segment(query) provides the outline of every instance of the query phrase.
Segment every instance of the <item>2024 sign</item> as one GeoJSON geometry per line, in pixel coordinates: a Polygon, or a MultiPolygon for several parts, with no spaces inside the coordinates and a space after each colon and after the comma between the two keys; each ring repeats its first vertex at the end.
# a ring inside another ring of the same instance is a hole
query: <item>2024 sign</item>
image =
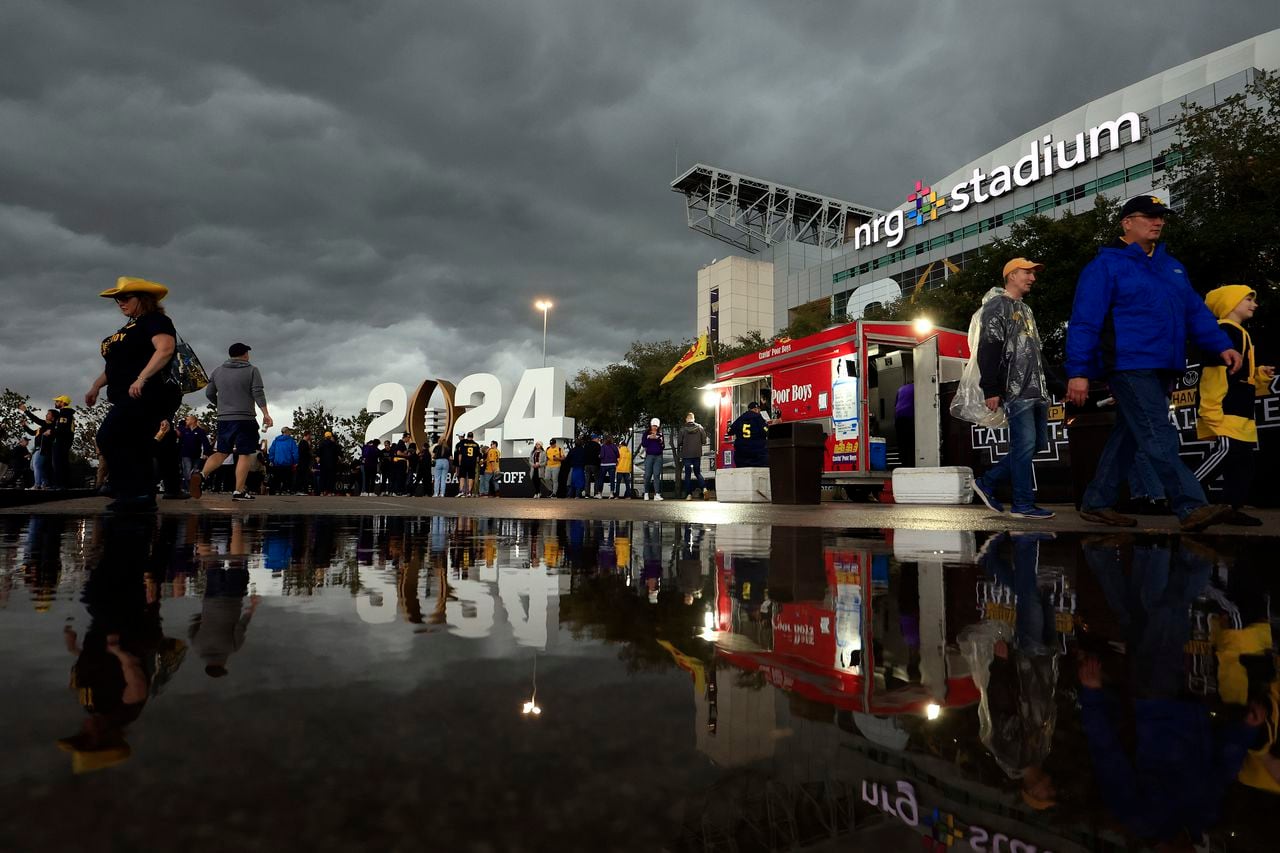
{"type": "Polygon", "coordinates": [[[575,421],[564,416],[566,381],[561,368],[548,367],[525,370],[514,390],[494,374],[482,373],[468,375],[455,385],[444,379],[424,379],[410,398],[402,384],[388,382],[377,385],[370,392],[366,408],[377,415],[366,430],[365,441],[385,438],[394,433],[409,432],[410,440],[422,447],[430,441],[425,422],[429,402],[438,389],[442,394],[446,421],[441,431],[447,438],[472,432],[483,442],[497,441],[504,456],[511,456],[516,442],[530,444],[535,441],[574,435],[575,421]]]}

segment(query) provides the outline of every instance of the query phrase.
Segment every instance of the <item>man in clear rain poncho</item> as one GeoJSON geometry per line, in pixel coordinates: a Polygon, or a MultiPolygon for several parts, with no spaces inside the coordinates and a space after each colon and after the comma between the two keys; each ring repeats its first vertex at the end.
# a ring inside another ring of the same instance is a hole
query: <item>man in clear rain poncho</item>
{"type": "Polygon", "coordinates": [[[1006,478],[1012,482],[1012,516],[1033,519],[1051,519],[1055,513],[1035,505],[1032,464],[1035,453],[1048,447],[1047,407],[1048,399],[1041,353],[1041,342],[1031,309],[1024,301],[1043,265],[1023,258],[1014,258],[1003,269],[1004,287],[992,289],[984,296],[982,306],[975,318],[979,323],[974,360],[978,369],[983,405],[993,413],[1003,409],[1008,421],[1008,453],[974,483],[975,494],[993,511],[1002,512],[1004,507],[995,498],[995,487],[1006,478]]]}

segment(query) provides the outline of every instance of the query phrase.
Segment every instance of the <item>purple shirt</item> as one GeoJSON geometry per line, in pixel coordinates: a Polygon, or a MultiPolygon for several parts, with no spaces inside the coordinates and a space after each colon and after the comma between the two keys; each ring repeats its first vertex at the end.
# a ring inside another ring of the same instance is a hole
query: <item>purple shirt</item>
{"type": "Polygon", "coordinates": [[[905,417],[909,418],[914,416],[914,405],[915,401],[914,392],[914,383],[909,383],[900,387],[897,393],[895,401],[895,419],[905,417]]]}
{"type": "Polygon", "coordinates": [[[647,455],[654,456],[662,456],[665,447],[664,440],[661,434],[653,435],[646,433],[641,441],[641,445],[647,455]]]}

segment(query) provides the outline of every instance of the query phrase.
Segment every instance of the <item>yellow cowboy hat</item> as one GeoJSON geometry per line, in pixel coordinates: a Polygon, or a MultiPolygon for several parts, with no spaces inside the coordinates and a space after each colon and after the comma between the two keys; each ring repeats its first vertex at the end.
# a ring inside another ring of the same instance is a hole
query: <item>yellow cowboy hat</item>
{"type": "Polygon", "coordinates": [[[139,278],[123,276],[118,278],[115,287],[99,293],[100,297],[111,298],[132,293],[145,293],[153,295],[158,299],[163,299],[169,291],[165,285],[139,278]]]}

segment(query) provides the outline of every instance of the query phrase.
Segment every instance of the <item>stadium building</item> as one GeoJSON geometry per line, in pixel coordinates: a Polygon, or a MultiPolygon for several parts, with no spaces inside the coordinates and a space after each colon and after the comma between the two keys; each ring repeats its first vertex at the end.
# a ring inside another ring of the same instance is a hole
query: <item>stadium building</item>
{"type": "Polygon", "coordinates": [[[1183,64],[1101,98],[1023,134],[944,177],[928,183],[904,179],[904,202],[886,211],[698,163],[671,182],[672,189],[685,197],[688,226],[732,245],[749,256],[719,259],[698,272],[697,333],[710,329],[713,340],[728,341],[756,328],[767,336],[789,323],[798,309],[811,305],[827,310],[836,323],[857,318],[872,304],[889,302],[903,294],[938,287],[975,256],[977,248],[1008,235],[1012,224],[1034,214],[1054,216],[1091,209],[1098,194],[1121,199],[1151,191],[1167,194],[1162,183],[1175,155],[1168,153],[1189,105],[1211,107],[1242,93],[1259,72],[1280,70],[1280,30],[1275,30],[1183,64]]]}

